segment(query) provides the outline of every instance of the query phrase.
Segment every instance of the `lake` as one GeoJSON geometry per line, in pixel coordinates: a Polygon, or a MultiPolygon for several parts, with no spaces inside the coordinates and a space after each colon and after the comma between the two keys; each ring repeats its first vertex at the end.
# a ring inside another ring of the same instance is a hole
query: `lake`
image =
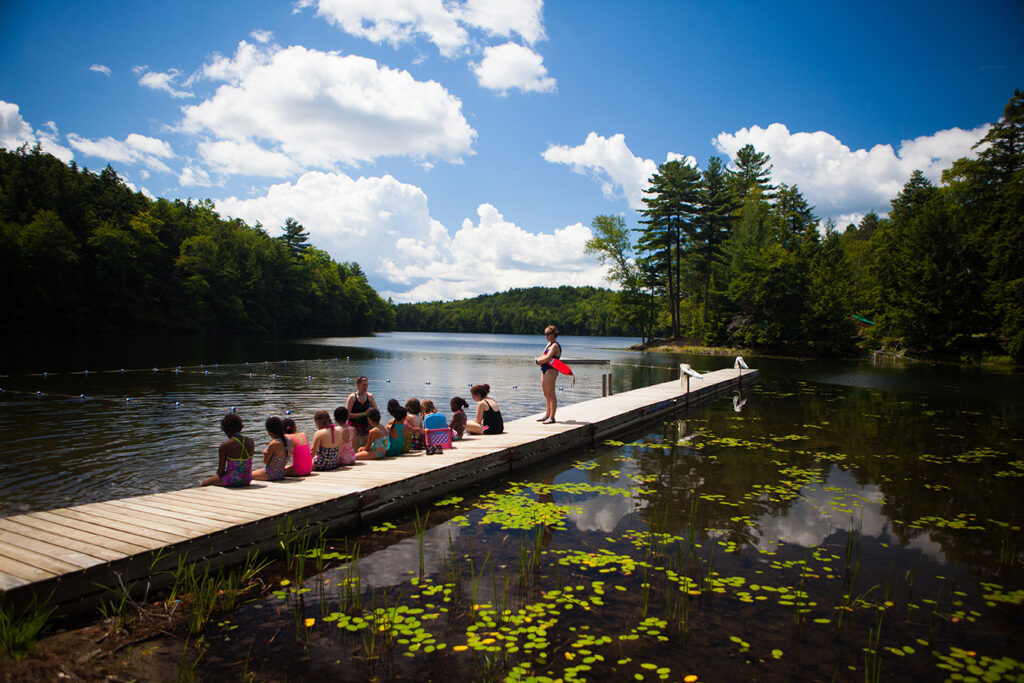
{"type": "MultiPolygon", "coordinates": [[[[291,551],[306,562],[269,597],[247,602],[207,625],[201,676],[236,676],[240,663],[258,679],[643,680],[1022,680],[1024,643],[1024,502],[1024,382],[1020,374],[959,367],[747,358],[762,374],[752,389],[519,475],[515,479],[436,501],[408,516],[341,538],[328,533],[291,551]]],[[[169,340],[118,356],[113,344],[55,355],[24,349],[14,369],[6,352],[0,406],[3,433],[2,514],[191,485],[215,466],[218,418],[234,405],[262,446],[262,417],[290,410],[308,430],[313,410],[341,403],[358,374],[367,374],[380,405],[393,396],[445,399],[485,380],[509,417],[521,417],[543,409],[534,357],[543,345],[540,336],[393,334],[364,339],[248,340],[169,340]]],[[[704,371],[731,364],[732,359],[628,352],[629,339],[563,338],[566,358],[609,359],[611,366],[578,365],[575,388],[560,380],[563,404],[600,396],[600,373],[614,372],[616,391],[674,379],[681,361],[704,371]]]]}
{"type": "MultiPolygon", "coordinates": [[[[544,410],[537,366],[532,362],[546,344],[542,336],[391,333],[362,338],[174,337],[148,338],[86,337],[54,341],[10,338],[0,340],[0,431],[5,447],[0,454],[0,516],[193,486],[216,470],[220,418],[234,408],[261,451],[268,441],[262,422],[270,415],[293,416],[300,429],[312,434],[314,412],[343,405],[358,376],[365,375],[383,414],[388,399],[430,398],[447,414],[449,398],[460,394],[469,400],[469,384],[488,383],[507,420],[544,410]]],[[[654,354],[638,354],[625,350],[639,339],[562,337],[565,357],[615,360],[617,367],[578,365],[576,385],[560,381],[559,400],[569,404],[601,395],[601,374],[615,370],[616,392],[672,379],[672,359],[654,354]]],[[[727,359],[706,359],[698,367],[717,368],[732,362],[727,359]]]]}

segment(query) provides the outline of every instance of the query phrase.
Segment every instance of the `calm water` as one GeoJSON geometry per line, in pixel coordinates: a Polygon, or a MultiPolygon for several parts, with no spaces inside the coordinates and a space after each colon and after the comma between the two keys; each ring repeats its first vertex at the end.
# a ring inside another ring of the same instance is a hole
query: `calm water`
{"type": "MultiPolygon", "coordinates": [[[[532,360],[545,346],[542,336],[393,333],[364,338],[283,339],[253,338],[85,338],[57,342],[11,339],[0,341],[0,435],[5,446],[0,453],[0,516],[192,486],[216,469],[220,418],[234,407],[261,449],[268,440],[262,424],[267,416],[291,414],[302,430],[312,433],[314,411],[343,405],[358,375],[366,375],[382,412],[389,398],[430,398],[446,413],[449,399],[459,394],[469,399],[468,385],[488,382],[506,417],[513,419],[544,410],[538,371],[532,360]]],[[[578,365],[576,386],[561,381],[560,402],[573,403],[601,395],[601,374],[614,369],[617,392],[671,379],[672,358],[624,351],[637,339],[562,337],[565,357],[616,360],[618,367],[578,365]]],[[[706,359],[697,367],[723,367],[727,359],[706,359]]]]}
{"type": "MultiPolygon", "coordinates": [[[[1024,380],[1017,374],[954,368],[753,359],[762,372],[759,385],[733,397],[490,487],[422,506],[419,519],[397,520],[346,538],[327,537],[292,551],[309,556],[274,597],[246,603],[208,626],[201,675],[238,677],[239,665],[260,680],[439,680],[561,679],[566,680],[908,680],[1022,680],[1024,643],[1024,502],[1024,380]]],[[[233,405],[250,423],[290,408],[308,429],[312,411],[342,401],[357,374],[367,374],[380,404],[390,397],[444,398],[486,380],[510,418],[543,408],[533,358],[541,345],[534,337],[391,334],[371,339],[168,341],[148,356],[134,348],[137,372],[67,374],[67,370],[121,368],[111,344],[93,361],[84,350],[63,360],[42,350],[6,358],[0,409],[5,444],[2,469],[4,513],[188,485],[214,466],[218,418],[233,405]]],[[[630,340],[564,339],[567,358],[609,358],[612,368],[579,365],[577,384],[558,395],[566,403],[600,395],[600,372],[614,371],[617,391],[671,379],[679,361],[709,371],[731,360],[622,352],[630,340]]]]}
{"type": "Polygon", "coordinates": [[[225,675],[242,664],[259,679],[420,680],[677,680],[862,681],[885,680],[1021,680],[1024,675],[1024,588],[1021,483],[1024,476],[1024,407],[1019,376],[927,367],[896,368],[760,360],[761,383],[744,393],[506,482],[424,506],[415,518],[366,530],[362,535],[313,542],[306,570],[319,558],[328,558],[322,572],[283,581],[275,597],[246,604],[206,632],[210,645],[200,671],[225,675]],[[338,559],[357,552],[358,564],[338,559]]]}

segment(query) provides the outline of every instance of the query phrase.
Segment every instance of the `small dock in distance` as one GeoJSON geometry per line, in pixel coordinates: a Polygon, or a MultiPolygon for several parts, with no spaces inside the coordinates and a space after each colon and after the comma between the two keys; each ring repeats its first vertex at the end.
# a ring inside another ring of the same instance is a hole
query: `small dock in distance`
{"type": "Polygon", "coordinates": [[[293,528],[321,524],[342,532],[396,515],[401,511],[571,451],[584,452],[625,431],[640,428],[757,382],[758,370],[721,369],[694,379],[690,377],[559,407],[557,424],[542,425],[535,420],[540,414],[505,422],[505,434],[467,437],[442,454],[427,456],[422,451],[278,482],[258,482],[241,489],[206,487],[140,496],[0,518],[0,602],[19,609],[37,600],[56,606],[61,614],[86,612],[120,586],[156,587],[177,568],[180,555],[193,563],[205,562],[216,568],[243,560],[253,550],[268,551],[278,546],[278,530],[290,521],[293,528]]]}

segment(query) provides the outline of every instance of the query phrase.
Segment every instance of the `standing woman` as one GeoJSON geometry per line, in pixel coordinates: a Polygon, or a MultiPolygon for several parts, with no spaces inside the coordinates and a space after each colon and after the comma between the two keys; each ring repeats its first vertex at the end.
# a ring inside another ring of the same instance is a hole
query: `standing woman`
{"type": "Polygon", "coordinates": [[[356,390],[349,395],[345,406],[348,411],[348,424],[354,428],[355,432],[353,444],[357,450],[366,444],[371,427],[367,416],[370,409],[378,410],[373,394],[368,391],[368,377],[360,376],[356,381],[356,390]]]}
{"type": "Polygon", "coordinates": [[[540,367],[542,374],[542,387],[546,403],[545,415],[537,421],[547,424],[555,423],[555,414],[557,406],[557,399],[555,389],[555,383],[559,372],[549,364],[551,360],[561,358],[561,345],[556,341],[559,333],[555,326],[549,325],[544,332],[547,342],[544,352],[534,360],[540,367]]]}
{"type": "Polygon", "coordinates": [[[466,432],[472,434],[496,435],[503,433],[503,419],[498,404],[494,399],[488,398],[490,388],[489,384],[478,384],[472,386],[470,391],[472,399],[478,402],[475,421],[467,419],[466,426],[466,432]]]}

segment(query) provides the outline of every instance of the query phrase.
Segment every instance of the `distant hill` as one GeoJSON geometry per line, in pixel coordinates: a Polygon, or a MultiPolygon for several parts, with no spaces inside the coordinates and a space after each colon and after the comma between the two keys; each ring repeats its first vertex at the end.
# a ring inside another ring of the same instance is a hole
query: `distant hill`
{"type": "Polygon", "coordinates": [[[540,334],[547,325],[554,324],[562,334],[602,336],[639,336],[639,330],[622,319],[617,292],[603,288],[562,286],[555,288],[536,287],[511,289],[500,293],[484,295],[469,299],[446,302],[439,301],[396,305],[395,329],[401,331],[460,332],[519,334],[540,334]]]}

